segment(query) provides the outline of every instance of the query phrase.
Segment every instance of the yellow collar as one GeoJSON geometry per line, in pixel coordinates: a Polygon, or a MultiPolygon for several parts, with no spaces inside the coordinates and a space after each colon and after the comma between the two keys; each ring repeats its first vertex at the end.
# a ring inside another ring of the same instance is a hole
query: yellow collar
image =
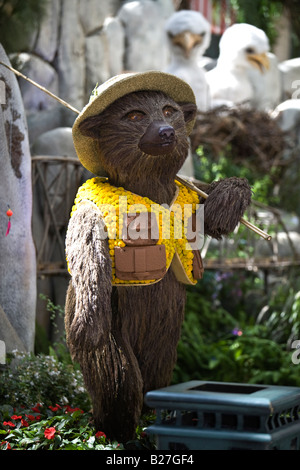
{"type": "Polygon", "coordinates": [[[199,203],[199,195],[189,188],[176,181],[177,188],[175,196],[170,207],[158,204],[148,198],[135,194],[120,187],[115,187],[109,184],[107,179],[96,177],[85,182],[78,190],[71,213],[71,218],[77,209],[80,203],[87,200],[93,202],[100,210],[106,226],[108,235],[109,251],[112,262],[112,285],[133,285],[150,284],[158,281],[135,281],[122,281],[116,277],[114,251],[115,247],[124,247],[125,243],[122,239],[121,231],[123,226],[123,215],[132,212],[155,212],[159,227],[159,239],[156,244],[165,246],[166,252],[166,269],[168,270],[171,265],[180,281],[193,285],[197,282],[193,277],[193,253],[186,238],[186,222],[196,210],[199,203]]]}

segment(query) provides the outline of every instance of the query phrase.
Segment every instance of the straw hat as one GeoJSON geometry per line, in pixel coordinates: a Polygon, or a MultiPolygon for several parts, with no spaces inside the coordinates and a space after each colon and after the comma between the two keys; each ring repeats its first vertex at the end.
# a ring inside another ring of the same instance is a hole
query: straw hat
{"type": "MultiPolygon", "coordinates": [[[[146,71],[148,72],[127,73],[121,74],[111,78],[98,87],[92,95],[89,102],[83,109],[75,121],[72,131],[74,145],[79,159],[84,167],[96,175],[104,175],[99,160],[99,147],[93,138],[84,136],[80,132],[79,127],[80,123],[88,117],[96,115],[102,112],[111,104],[119,98],[129,93],[137,91],[163,91],[175,101],[179,103],[195,103],[195,96],[190,86],[185,82],[176,76],[166,73],[158,71],[146,71]]],[[[186,124],[187,133],[190,134],[194,125],[194,120],[186,124]]]]}

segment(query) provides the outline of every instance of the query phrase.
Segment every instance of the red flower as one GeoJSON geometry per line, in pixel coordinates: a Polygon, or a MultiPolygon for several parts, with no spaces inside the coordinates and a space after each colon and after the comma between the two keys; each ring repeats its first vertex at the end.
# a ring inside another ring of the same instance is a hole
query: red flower
{"type": "Polygon", "coordinates": [[[75,408],[73,408],[68,405],[66,405],[65,408],[65,412],[68,413],[68,412],[72,413],[76,411],[81,411],[79,412],[84,413],[84,411],[77,407],[75,408]]]}
{"type": "Polygon", "coordinates": [[[99,438],[103,437],[106,438],[106,434],[104,432],[100,431],[99,431],[94,435],[98,438],[99,438]]]}
{"type": "Polygon", "coordinates": [[[4,420],[3,425],[13,427],[17,426],[16,425],[10,421],[5,421],[4,420]]]}
{"type": "Polygon", "coordinates": [[[22,419],[22,416],[13,415],[12,414],[11,419],[15,420],[22,419]]]}
{"type": "Polygon", "coordinates": [[[1,445],[1,446],[6,444],[6,450],[11,450],[11,446],[9,442],[7,441],[2,441],[0,445],[1,445]]]}
{"type": "Polygon", "coordinates": [[[45,438],[51,440],[49,439],[53,439],[56,432],[56,431],[55,427],[49,427],[51,428],[46,428],[44,432],[44,434],[45,438]]]}
{"type": "Polygon", "coordinates": [[[25,415],[28,419],[30,421],[34,421],[36,419],[35,416],[26,414],[25,415]]]}
{"type": "Polygon", "coordinates": [[[51,406],[48,407],[54,412],[60,410],[58,409],[62,409],[61,408],[57,403],[55,407],[51,406]]]}
{"type": "Polygon", "coordinates": [[[21,426],[24,427],[28,427],[29,425],[29,424],[25,419],[21,419],[21,426]]]}
{"type": "Polygon", "coordinates": [[[38,403],[37,402],[36,406],[31,409],[34,413],[35,412],[39,413],[40,411],[40,409],[39,409],[42,405],[38,403]]]}

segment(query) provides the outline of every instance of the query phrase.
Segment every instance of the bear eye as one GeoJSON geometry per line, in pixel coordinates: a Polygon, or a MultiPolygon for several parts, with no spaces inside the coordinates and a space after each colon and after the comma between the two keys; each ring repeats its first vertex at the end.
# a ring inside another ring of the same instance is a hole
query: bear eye
{"type": "Polygon", "coordinates": [[[128,113],[124,116],[125,119],[131,122],[137,122],[142,120],[146,115],[144,112],[135,110],[128,113]]]}
{"type": "Polygon", "coordinates": [[[171,117],[177,110],[171,106],[168,105],[163,108],[163,113],[165,117],[171,117]]]}

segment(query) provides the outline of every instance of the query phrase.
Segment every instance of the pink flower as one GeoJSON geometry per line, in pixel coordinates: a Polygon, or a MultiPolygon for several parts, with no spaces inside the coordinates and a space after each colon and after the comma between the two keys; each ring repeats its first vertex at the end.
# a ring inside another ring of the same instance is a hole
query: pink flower
{"type": "Polygon", "coordinates": [[[15,420],[22,419],[22,416],[13,415],[12,414],[11,419],[15,420]]]}
{"type": "Polygon", "coordinates": [[[46,439],[50,439],[49,440],[54,438],[56,431],[55,427],[49,427],[51,428],[46,428],[44,432],[44,435],[46,439]]]}
{"type": "Polygon", "coordinates": [[[28,427],[29,425],[29,424],[25,419],[21,419],[21,426],[24,427],[28,427]]]}
{"type": "Polygon", "coordinates": [[[94,435],[98,438],[99,438],[103,437],[106,438],[106,434],[104,432],[100,431],[99,431],[94,435]]]}

